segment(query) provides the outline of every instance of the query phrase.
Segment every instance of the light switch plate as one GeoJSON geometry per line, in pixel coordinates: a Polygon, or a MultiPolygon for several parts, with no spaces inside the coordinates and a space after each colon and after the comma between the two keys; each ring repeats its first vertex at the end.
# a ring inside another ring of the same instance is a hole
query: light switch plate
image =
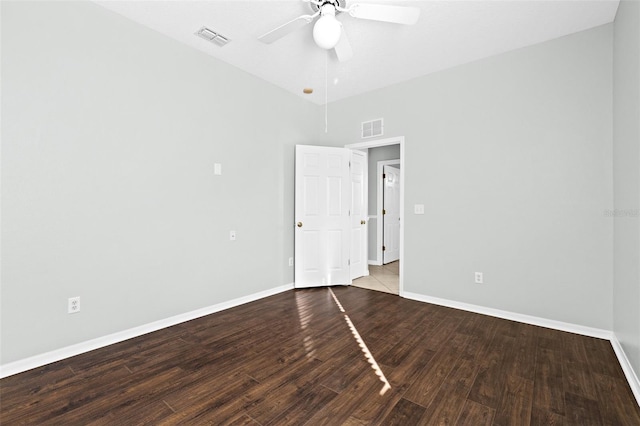
{"type": "Polygon", "coordinates": [[[422,204],[415,204],[414,207],[414,214],[424,214],[424,205],[422,204]]]}
{"type": "Polygon", "coordinates": [[[214,163],[214,175],[222,175],[221,163],[214,163]]]}

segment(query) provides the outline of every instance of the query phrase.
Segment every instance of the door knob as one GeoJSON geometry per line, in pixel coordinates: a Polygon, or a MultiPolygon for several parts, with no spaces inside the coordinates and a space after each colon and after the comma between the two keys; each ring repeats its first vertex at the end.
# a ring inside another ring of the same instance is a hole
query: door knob
{"type": "Polygon", "coordinates": [[[297,222],[297,227],[301,228],[303,226],[302,222],[297,222]]]}
{"type": "Polygon", "coordinates": [[[361,220],[361,222],[359,222],[363,225],[367,223],[366,222],[365,220],[361,220]]]}

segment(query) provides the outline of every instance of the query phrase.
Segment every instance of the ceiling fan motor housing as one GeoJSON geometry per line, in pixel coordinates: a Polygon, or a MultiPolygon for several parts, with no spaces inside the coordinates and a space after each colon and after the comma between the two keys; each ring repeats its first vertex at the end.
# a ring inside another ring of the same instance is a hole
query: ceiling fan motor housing
{"type": "MultiPolygon", "coordinates": [[[[345,8],[346,4],[346,0],[321,0],[317,2],[309,2],[309,5],[313,13],[315,13],[321,10],[322,6],[329,4],[329,5],[333,5],[335,7],[345,8]]],[[[336,11],[336,15],[340,13],[341,13],[337,8],[336,11]]]]}

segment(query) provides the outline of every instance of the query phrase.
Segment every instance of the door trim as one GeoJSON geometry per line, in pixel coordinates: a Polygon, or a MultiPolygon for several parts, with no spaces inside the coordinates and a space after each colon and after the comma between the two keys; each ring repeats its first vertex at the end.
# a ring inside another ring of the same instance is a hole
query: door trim
{"type": "Polygon", "coordinates": [[[399,296],[404,297],[404,267],[405,263],[404,244],[405,214],[404,203],[405,173],[405,140],[404,136],[398,136],[389,138],[361,142],[345,145],[345,148],[359,150],[391,145],[400,145],[400,174],[401,178],[400,199],[400,220],[401,224],[400,233],[400,257],[399,280],[399,296]]]}

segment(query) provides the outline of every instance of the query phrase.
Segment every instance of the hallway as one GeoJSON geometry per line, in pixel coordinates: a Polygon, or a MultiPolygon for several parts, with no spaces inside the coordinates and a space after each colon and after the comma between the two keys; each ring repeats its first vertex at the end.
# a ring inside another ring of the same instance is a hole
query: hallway
{"type": "Polygon", "coordinates": [[[352,285],[360,288],[379,291],[397,295],[399,294],[399,265],[400,261],[396,261],[388,264],[379,266],[375,265],[369,265],[369,276],[359,278],[353,281],[352,285]]]}

